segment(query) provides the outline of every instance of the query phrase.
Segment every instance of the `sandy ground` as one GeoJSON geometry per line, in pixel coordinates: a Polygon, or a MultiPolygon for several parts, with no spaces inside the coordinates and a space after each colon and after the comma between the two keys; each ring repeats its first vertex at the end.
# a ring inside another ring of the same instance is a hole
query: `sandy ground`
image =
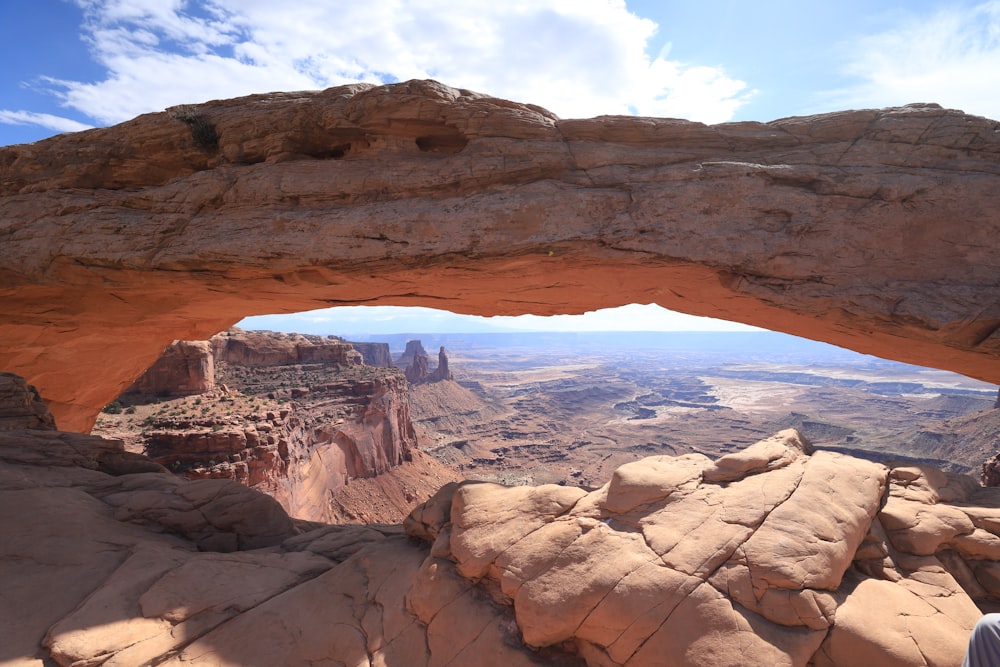
{"type": "Polygon", "coordinates": [[[799,399],[810,388],[805,385],[782,383],[731,379],[701,376],[701,380],[712,387],[710,391],[718,400],[720,404],[741,412],[772,413],[786,413],[797,403],[799,399]]]}

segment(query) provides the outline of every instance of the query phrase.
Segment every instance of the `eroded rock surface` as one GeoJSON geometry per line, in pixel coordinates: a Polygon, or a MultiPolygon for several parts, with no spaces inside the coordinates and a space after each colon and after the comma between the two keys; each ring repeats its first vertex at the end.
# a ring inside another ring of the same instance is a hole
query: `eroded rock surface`
{"type": "MultiPolygon", "coordinates": [[[[184,480],[142,457],[125,457],[121,443],[92,436],[62,432],[40,424],[0,431],[0,581],[0,664],[21,667],[104,665],[282,665],[327,664],[420,666],[457,664],[512,665],[583,664],[573,654],[539,654],[523,645],[510,612],[448,566],[439,570],[424,545],[405,536],[400,526],[333,526],[292,520],[271,497],[227,480],[184,480]]],[[[34,401],[37,393],[21,381],[0,396],[0,411],[34,401]]]]}
{"type": "Polygon", "coordinates": [[[50,411],[35,388],[27,384],[22,377],[9,373],[0,372],[0,431],[24,429],[55,429],[55,424],[50,411]]]}
{"type": "Polygon", "coordinates": [[[169,345],[152,366],[148,369],[127,389],[125,393],[144,394],[162,396],[195,395],[205,393],[215,388],[215,358],[210,341],[186,341],[178,340],[169,345]]]}
{"type": "Polygon", "coordinates": [[[362,354],[363,360],[366,365],[378,367],[389,367],[394,366],[390,350],[388,343],[364,342],[351,341],[350,345],[360,353],[362,354]]]}
{"type": "Polygon", "coordinates": [[[216,363],[225,363],[238,366],[255,367],[318,363],[335,364],[343,366],[354,366],[364,364],[363,356],[354,349],[353,345],[333,336],[321,336],[293,333],[245,331],[233,327],[211,338],[209,342],[216,363]]]}
{"type": "MultiPolygon", "coordinates": [[[[37,427],[0,431],[0,579],[5,582],[0,605],[0,663],[13,666],[252,665],[342,664],[390,667],[445,665],[681,666],[812,665],[823,667],[958,665],[981,604],[1000,599],[1000,495],[967,478],[918,467],[891,468],[827,451],[811,452],[795,431],[787,431],[715,462],[699,455],[653,457],[622,466],[605,487],[592,491],[563,486],[507,487],[489,483],[451,483],[418,509],[400,526],[332,526],[291,520],[273,499],[227,480],[182,480],[143,458],[123,459],[120,442],[37,427]]],[[[0,399],[0,407],[34,399],[26,386],[18,397],[0,399]]]]}
{"type": "Polygon", "coordinates": [[[295,518],[328,522],[350,515],[398,523],[416,503],[429,497],[441,483],[456,478],[453,472],[442,479],[443,469],[422,458],[416,470],[403,472],[385,483],[388,496],[378,497],[382,483],[368,485],[369,507],[355,507],[342,492],[352,480],[377,477],[412,461],[417,441],[410,415],[407,383],[399,369],[367,366],[353,346],[333,337],[246,331],[233,328],[205,341],[176,341],[131,390],[156,387],[157,398],[126,395],[120,399],[135,412],[103,416],[94,432],[125,439],[130,449],[147,455],[179,475],[192,479],[231,479],[273,496],[295,518]],[[193,367],[205,387],[215,388],[195,401],[167,402],[155,413],[161,394],[182,395],[190,393],[193,367]],[[389,512],[374,511],[377,503],[389,512]]]}
{"type": "Polygon", "coordinates": [[[971,629],[981,614],[974,601],[1000,600],[995,589],[986,588],[1000,551],[990,551],[997,534],[977,526],[988,525],[998,498],[969,479],[928,468],[894,468],[824,451],[812,453],[795,431],[785,432],[714,462],[700,455],[650,457],[621,467],[606,486],[591,492],[560,486],[512,487],[476,482],[448,487],[408,518],[407,531],[432,543],[431,552],[511,605],[526,644],[536,647],[572,644],[589,665],[959,665],[971,629]]]}
{"type": "Polygon", "coordinates": [[[86,432],[99,411],[150,365],[170,341],[204,339],[249,315],[349,304],[422,305],[478,314],[567,313],[637,302],[764,326],[903,361],[951,369],[986,380],[1000,381],[997,240],[1000,236],[1000,134],[997,122],[928,104],[713,126],[678,120],[626,117],[562,120],[543,110],[423,80],[378,87],[358,84],[323,91],[260,95],[149,114],[123,124],[0,149],[0,340],[0,368],[24,375],[43,392],[62,428],[86,432]]]}

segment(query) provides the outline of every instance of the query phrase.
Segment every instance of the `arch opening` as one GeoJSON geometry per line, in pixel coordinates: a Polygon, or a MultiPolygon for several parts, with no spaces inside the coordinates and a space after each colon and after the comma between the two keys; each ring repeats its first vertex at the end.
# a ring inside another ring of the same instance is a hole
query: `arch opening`
{"type": "Polygon", "coordinates": [[[0,187],[4,255],[0,365],[37,385],[63,428],[86,432],[97,414],[173,340],[205,338],[253,314],[355,304],[423,305],[485,315],[576,313],[628,303],[657,303],[674,310],[762,326],[901,361],[956,371],[985,380],[1000,380],[1000,313],[996,306],[997,277],[990,260],[997,227],[983,211],[1000,210],[995,182],[996,122],[929,104],[709,127],[685,121],[618,117],[563,121],[537,107],[498,100],[426,80],[374,87],[355,87],[207,102],[197,110],[217,128],[218,147],[210,155],[192,144],[189,126],[166,113],[146,115],[119,126],[0,149],[7,176],[0,187]]]}
{"type": "MultiPolygon", "coordinates": [[[[362,419],[359,407],[324,413],[316,420],[325,440],[352,443],[340,449],[341,466],[357,472],[389,469],[399,457],[379,463],[359,452],[393,450],[395,437],[468,478],[512,484],[559,483],[597,487],[618,465],[650,455],[704,454],[714,458],[740,450],[785,428],[795,428],[816,446],[879,461],[912,461],[974,475],[995,448],[991,430],[1000,423],[996,386],[945,371],[912,366],[781,333],[634,305],[576,316],[476,318],[428,308],[347,307],[244,319],[237,330],[214,337],[214,366],[211,391],[198,384],[159,394],[158,385],[125,396],[98,420],[97,433],[154,441],[152,454],[177,471],[208,475],[221,464],[242,463],[210,455],[172,454],[170,444],[141,434],[142,429],[229,428],[232,420],[255,421],[258,414],[308,413],[311,404],[331,405],[330,391],[370,397],[377,367],[397,366],[396,376],[406,375],[406,415],[367,450],[337,430],[337,425],[362,419]],[[429,358],[418,373],[410,347],[429,358]],[[413,438],[400,434],[400,422],[414,424],[413,438]],[[361,358],[349,360],[340,345],[354,348],[361,358]],[[373,367],[358,371],[352,364],[373,367]]],[[[207,347],[179,353],[180,383],[191,383],[193,357],[203,364],[207,347]]],[[[225,466],[213,474],[230,475],[232,466],[225,466]]]]}

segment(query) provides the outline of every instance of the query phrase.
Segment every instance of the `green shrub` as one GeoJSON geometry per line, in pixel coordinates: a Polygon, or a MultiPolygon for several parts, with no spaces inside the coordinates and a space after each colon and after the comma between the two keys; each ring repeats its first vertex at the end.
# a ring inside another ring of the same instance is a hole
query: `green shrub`
{"type": "Polygon", "coordinates": [[[117,401],[115,401],[103,407],[103,412],[107,414],[121,414],[123,411],[123,407],[121,403],[117,401]]]}

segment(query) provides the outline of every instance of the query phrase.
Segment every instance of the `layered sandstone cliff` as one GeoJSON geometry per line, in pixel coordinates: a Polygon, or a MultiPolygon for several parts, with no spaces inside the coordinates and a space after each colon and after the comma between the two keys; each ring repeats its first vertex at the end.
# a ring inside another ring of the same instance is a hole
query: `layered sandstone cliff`
{"type": "Polygon", "coordinates": [[[162,396],[171,395],[195,395],[205,393],[215,388],[215,357],[210,341],[174,341],[153,364],[126,390],[124,394],[145,394],[162,396]]]}
{"type": "MultiPolygon", "coordinates": [[[[341,664],[393,667],[442,665],[687,666],[945,667],[959,664],[978,607],[1000,600],[1000,495],[969,479],[922,467],[892,468],[811,448],[790,430],[714,462],[700,455],[652,457],[620,467],[605,486],[593,491],[555,485],[510,488],[488,483],[450,484],[408,518],[404,532],[398,527],[330,526],[291,520],[272,498],[227,480],[184,480],[139,456],[128,458],[118,442],[55,430],[43,423],[0,432],[0,531],[0,577],[5,582],[0,640],[0,662],[6,665],[258,665],[341,664]]],[[[37,395],[16,377],[0,373],[0,410],[22,411],[37,395]]]]}
{"type": "MultiPolygon", "coordinates": [[[[337,338],[230,329],[206,341],[176,341],[132,389],[155,388],[157,395],[189,395],[191,386],[213,387],[197,399],[135,406],[136,416],[121,415],[105,416],[94,431],[122,438],[174,472],[191,479],[230,479],[273,496],[293,517],[328,522],[362,512],[338,498],[352,480],[378,477],[411,460],[417,441],[410,415],[407,381],[399,369],[368,367],[354,347],[337,338]],[[200,372],[200,383],[192,382],[192,368],[200,372]]],[[[413,504],[437,489],[410,484],[411,492],[387,514],[366,513],[371,519],[400,519],[413,504]]],[[[421,458],[421,470],[434,469],[433,479],[443,478],[431,462],[421,458]]],[[[121,397],[124,403],[142,400],[134,394],[121,397]]],[[[373,492],[371,500],[387,501],[373,492]]],[[[446,482],[454,478],[454,474],[442,476],[446,482]]]]}
{"type": "Polygon", "coordinates": [[[426,80],[384,86],[350,85],[324,91],[259,95],[144,116],[114,127],[61,136],[29,145],[0,148],[0,341],[0,368],[20,372],[41,388],[62,428],[88,431],[97,413],[150,365],[172,339],[201,340],[250,315],[361,303],[429,306],[479,314],[567,313],[638,302],[759,325],[883,356],[1000,381],[996,257],[1000,228],[1000,134],[997,122],[928,104],[713,126],[678,120],[626,117],[562,120],[536,106],[500,100],[426,80]],[[205,146],[192,133],[193,122],[214,130],[218,141],[205,146]]]}
{"type": "Polygon", "coordinates": [[[405,346],[404,351],[396,360],[396,365],[401,368],[406,369],[413,365],[419,358],[427,359],[429,356],[422,344],[421,340],[408,340],[405,346]]]}
{"type": "Polygon", "coordinates": [[[315,363],[337,364],[343,366],[356,366],[364,363],[362,355],[349,343],[332,336],[318,336],[294,333],[244,331],[233,327],[211,338],[212,352],[216,362],[242,366],[273,366],[315,363]]]}
{"type": "Polygon", "coordinates": [[[388,343],[366,342],[362,342],[350,341],[350,345],[362,355],[363,360],[366,365],[377,367],[389,367],[394,366],[390,350],[388,343]]]}

